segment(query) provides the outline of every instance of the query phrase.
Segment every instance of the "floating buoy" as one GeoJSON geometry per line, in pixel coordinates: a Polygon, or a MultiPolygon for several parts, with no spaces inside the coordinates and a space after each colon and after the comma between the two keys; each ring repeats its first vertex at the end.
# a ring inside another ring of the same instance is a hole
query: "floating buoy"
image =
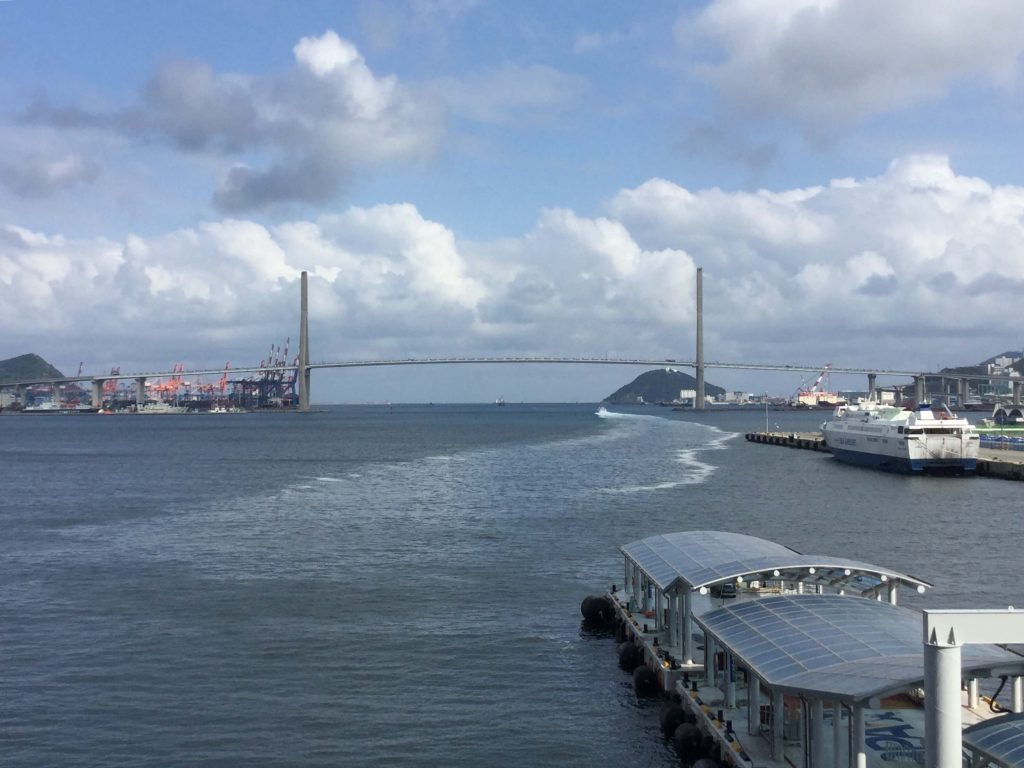
{"type": "Polygon", "coordinates": [[[701,731],[694,723],[683,723],[677,727],[673,735],[673,744],[681,759],[685,762],[692,762],[702,756],[703,752],[701,731]]]}
{"type": "Polygon", "coordinates": [[[654,671],[645,665],[640,665],[633,671],[633,682],[635,694],[640,697],[651,697],[659,695],[661,692],[658,678],[654,671]]]}
{"type": "Polygon", "coordinates": [[[606,596],[588,596],[581,602],[581,612],[585,620],[590,623],[603,625],[610,624],[615,616],[615,611],[610,599],[606,596]]]}
{"type": "Polygon", "coordinates": [[[618,653],[619,665],[624,671],[632,673],[642,662],[642,653],[641,649],[630,641],[627,641],[620,644],[618,648],[618,653]]]}
{"type": "Polygon", "coordinates": [[[663,735],[667,738],[671,738],[675,732],[678,726],[686,722],[686,714],[679,704],[673,704],[666,708],[662,713],[660,719],[660,725],[663,735]]]}

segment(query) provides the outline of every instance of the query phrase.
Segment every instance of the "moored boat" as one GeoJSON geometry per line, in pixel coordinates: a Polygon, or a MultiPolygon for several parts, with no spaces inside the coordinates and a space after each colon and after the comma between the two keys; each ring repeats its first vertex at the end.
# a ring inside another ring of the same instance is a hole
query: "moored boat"
{"type": "Polygon", "coordinates": [[[976,467],[979,445],[979,434],[968,421],[954,414],[943,404],[922,404],[913,410],[897,406],[881,405],[871,402],[838,406],[832,418],[821,426],[823,437],[836,458],[845,462],[891,470],[915,473],[942,472],[957,474],[972,474],[976,467]]]}

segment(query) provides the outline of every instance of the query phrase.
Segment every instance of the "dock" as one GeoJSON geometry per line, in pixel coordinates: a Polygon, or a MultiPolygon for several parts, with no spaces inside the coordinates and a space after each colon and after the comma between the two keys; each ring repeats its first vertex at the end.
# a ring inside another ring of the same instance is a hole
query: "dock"
{"type": "MultiPolygon", "coordinates": [[[[980,477],[1020,481],[1024,481],[1024,452],[999,448],[981,447],[979,451],[975,474],[980,477]]],[[[831,453],[820,432],[764,432],[745,432],[745,439],[749,442],[827,453],[831,453]]]]}
{"type": "MultiPolygon", "coordinates": [[[[889,568],[827,555],[805,555],[771,541],[736,533],[704,530],[655,535],[622,546],[624,583],[598,598],[587,598],[581,608],[585,621],[596,619],[616,629],[620,667],[631,674],[637,696],[666,699],[660,726],[684,763],[725,765],[740,768],[884,768],[924,765],[927,751],[935,761],[949,739],[957,738],[950,753],[960,765],[960,729],[973,765],[986,764],[985,730],[1022,723],[1020,741],[1024,742],[1024,656],[1005,645],[985,645],[983,639],[968,640],[941,692],[955,697],[937,709],[939,685],[929,654],[942,653],[943,642],[922,639],[922,627],[950,612],[920,612],[899,606],[903,591],[925,592],[931,584],[889,568]],[[980,681],[1002,678],[1008,692],[997,705],[1001,684],[991,698],[981,695],[980,681]],[[996,713],[1013,712],[1009,720],[996,713]]],[[[995,766],[1017,766],[1021,763],[995,760],[995,766]]],[[[940,759],[939,768],[955,764],[940,759]]],[[[1015,638],[1024,626],[1017,620],[1015,638]]],[[[1016,620],[1011,608],[1005,618],[1016,620]]]]}

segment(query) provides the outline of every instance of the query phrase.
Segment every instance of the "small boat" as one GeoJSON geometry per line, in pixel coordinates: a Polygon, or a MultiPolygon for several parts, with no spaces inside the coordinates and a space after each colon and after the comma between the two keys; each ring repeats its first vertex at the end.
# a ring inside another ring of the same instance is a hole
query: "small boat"
{"type": "Polygon", "coordinates": [[[164,401],[149,401],[137,409],[137,414],[178,414],[187,413],[188,409],[183,406],[174,405],[164,401]]]}
{"type": "Polygon", "coordinates": [[[884,405],[869,401],[851,405],[842,405],[836,408],[832,419],[822,424],[821,430],[826,443],[836,458],[841,461],[895,471],[918,473],[933,473],[972,474],[976,467],[980,442],[978,432],[966,419],[954,415],[945,404],[922,404],[913,409],[884,405]]]}
{"type": "Polygon", "coordinates": [[[499,396],[495,401],[495,405],[499,407],[502,407],[506,405],[504,398],[499,396]]]}

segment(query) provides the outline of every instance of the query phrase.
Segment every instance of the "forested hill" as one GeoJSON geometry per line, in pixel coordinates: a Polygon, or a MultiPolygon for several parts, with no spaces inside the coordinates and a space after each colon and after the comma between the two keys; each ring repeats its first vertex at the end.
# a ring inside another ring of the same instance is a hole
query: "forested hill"
{"type": "MultiPolygon", "coordinates": [[[[679,398],[681,390],[696,390],[696,378],[686,373],[672,369],[659,369],[643,373],[630,383],[605,398],[606,403],[615,404],[674,402],[679,398]]],[[[723,388],[705,382],[705,397],[712,397],[725,394],[723,388]]]]}
{"type": "Polygon", "coordinates": [[[62,378],[64,374],[38,355],[30,353],[0,361],[0,383],[4,383],[34,379],[62,378]]]}

